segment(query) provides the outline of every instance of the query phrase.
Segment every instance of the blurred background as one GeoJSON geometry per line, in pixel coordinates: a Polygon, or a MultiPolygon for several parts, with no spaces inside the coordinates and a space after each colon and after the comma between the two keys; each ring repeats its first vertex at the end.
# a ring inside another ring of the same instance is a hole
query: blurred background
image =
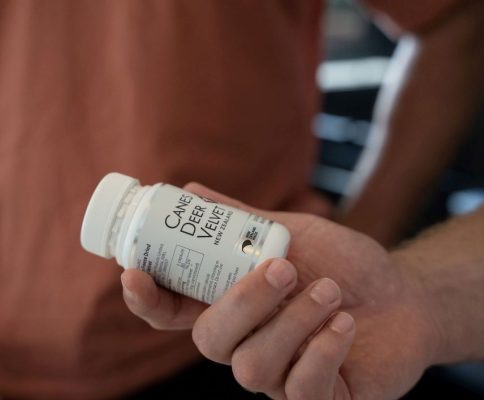
{"type": "MultiPolygon", "coordinates": [[[[363,9],[351,0],[330,0],[326,23],[326,31],[322,33],[326,46],[326,56],[319,66],[316,78],[325,110],[314,118],[313,130],[325,151],[320,151],[319,162],[313,177],[314,186],[337,201],[345,194],[359,156],[367,143],[375,100],[396,45],[370,21],[363,9]]],[[[471,212],[484,203],[484,106],[481,110],[468,133],[463,145],[452,163],[442,175],[417,217],[409,225],[407,237],[413,236],[422,229],[452,216],[471,212]]],[[[432,369],[406,398],[411,399],[445,396],[462,399],[484,399],[484,364],[467,364],[453,367],[432,369]]]]}
{"type": "MultiPolygon", "coordinates": [[[[435,129],[426,129],[426,118],[416,111],[431,109],[429,117],[445,111],[449,96],[440,98],[440,75],[434,71],[452,63],[447,75],[466,62],[444,63],[445,59],[454,61],[481,53],[449,44],[449,36],[443,37],[443,59],[436,58],[417,88],[431,80],[434,90],[407,97],[407,104],[419,103],[396,131],[400,145],[392,149],[399,180],[385,169],[379,187],[363,200],[362,212],[349,223],[335,205],[351,197],[359,157],[373,146],[369,135],[377,130],[372,118],[380,89],[391,81],[388,71],[402,60],[393,56],[402,48],[384,34],[355,0],[328,0],[328,9],[317,33],[321,0],[211,1],[176,0],[34,1],[0,0],[0,350],[0,398],[80,399],[239,398],[265,397],[246,392],[235,381],[230,368],[202,360],[188,331],[157,331],[131,313],[123,300],[119,266],[86,253],[79,245],[79,230],[87,202],[99,178],[112,170],[136,177],[145,185],[161,181],[180,186],[193,180],[260,208],[308,212],[340,221],[389,245],[401,241],[400,221],[390,221],[387,205],[395,205],[405,225],[404,239],[413,236],[422,229],[452,216],[470,212],[484,203],[484,107],[469,127],[461,130],[462,118],[449,127],[451,152],[459,141],[459,150],[431,188],[421,182],[411,194],[424,204],[406,203],[402,192],[426,174],[405,159],[413,154],[400,144],[412,141],[413,149],[426,149],[405,121],[422,123],[423,136],[443,138],[446,119],[428,118],[435,129]],[[396,225],[392,237],[377,237],[383,226],[396,225]],[[314,144],[318,145],[317,165],[313,165],[314,144]],[[315,115],[315,94],[321,100],[315,115]],[[318,33],[322,43],[317,55],[318,33]],[[313,80],[314,62],[319,64],[313,80]]],[[[392,13],[403,30],[420,32],[419,42],[458,16],[469,43],[477,48],[475,32],[482,33],[467,0],[434,0],[420,1],[363,0],[377,12],[392,13]],[[417,20],[434,6],[438,10],[427,23],[417,20]]],[[[454,399],[484,399],[484,367],[478,363],[431,369],[405,399],[449,398],[454,399]]],[[[459,116],[480,94],[464,77],[465,89],[459,92],[459,116]]],[[[447,161],[436,141],[436,152],[428,151],[426,162],[435,170],[447,161]]]]}

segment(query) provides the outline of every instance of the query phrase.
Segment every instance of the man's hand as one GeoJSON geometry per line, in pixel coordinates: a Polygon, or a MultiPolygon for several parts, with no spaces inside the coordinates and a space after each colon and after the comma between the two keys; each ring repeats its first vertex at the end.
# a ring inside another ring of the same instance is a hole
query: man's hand
{"type": "Polygon", "coordinates": [[[405,393],[418,379],[424,370],[432,361],[440,339],[418,284],[407,274],[393,266],[385,250],[370,238],[326,220],[305,214],[269,213],[255,210],[196,184],[191,184],[186,189],[229,205],[245,209],[283,223],[291,232],[292,240],[287,260],[275,260],[263,264],[246,276],[210,307],[156,286],[150,277],[138,270],[127,270],[122,276],[126,303],[130,309],[157,329],[183,329],[193,327],[193,340],[204,355],[214,361],[231,364],[236,378],[246,389],[266,393],[275,399],[350,399],[394,399],[405,393]]]}

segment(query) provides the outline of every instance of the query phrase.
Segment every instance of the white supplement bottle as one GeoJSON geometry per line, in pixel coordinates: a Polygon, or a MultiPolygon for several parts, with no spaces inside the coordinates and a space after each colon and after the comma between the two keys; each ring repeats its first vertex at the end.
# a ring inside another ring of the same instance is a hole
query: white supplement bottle
{"type": "Polygon", "coordinates": [[[210,304],[257,265],[270,258],[285,257],[290,239],[289,231],[282,225],[253,214],[221,204],[170,185],[159,183],[152,186],[141,186],[138,180],[118,173],[110,173],[101,180],[91,198],[84,217],[81,232],[81,245],[88,251],[105,258],[116,257],[117,263],[126,268],[137,268],[151,275],[158,284],[171,290],[210,304]]]}

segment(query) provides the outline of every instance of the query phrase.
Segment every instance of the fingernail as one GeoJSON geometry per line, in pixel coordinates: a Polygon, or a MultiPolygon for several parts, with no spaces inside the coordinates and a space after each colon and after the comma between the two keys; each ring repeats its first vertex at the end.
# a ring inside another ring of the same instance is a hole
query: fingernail
{"type": "Polygon", "coordinates": [[[333,319],[330,323],[330,329],[341,334],[349,333],[353,328],[354,324],[354,321],[352,317],[348,314],[344,312],[339,312],[333,319]]]}
{"type": "Polygon", "coordinates": [[[336,283],[330,279],[324,278],[317,282],[311,290],[310,295],[313,300],[322,305],[330,305],[337,302],[341,296],[340,290],[336,283]]]}
{"type": "Polygon", "coordinates": [[[296,277],[295,269],[289,262],[279,259],[275,259],[270,265],[267,269],[265,274],[266,278],[270,285],[277,289],[282,289],[288,286],[296,277]]]}

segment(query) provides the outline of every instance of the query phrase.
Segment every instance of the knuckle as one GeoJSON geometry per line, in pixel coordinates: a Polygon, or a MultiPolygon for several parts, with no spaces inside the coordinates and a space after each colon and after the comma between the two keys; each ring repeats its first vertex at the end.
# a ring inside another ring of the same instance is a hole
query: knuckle
{"type": "Polygon", "coordinates": [[[306,226],[316,226],[320,223],[321,219],[321,218],[313,214],[303,214],[301,220],[306,226]]]}
{"type": "Polygon", "coordinates": [[[129,295],[124,291],[123,292],[123,299],[128,309],[135,315],[139,317],[142,317],[144,313],[145,309],[144,305],[140,304],[137,302],[129,295]]]}
{"type": "Polygon", "coordinates": [[[291,316],[291,322],[294,327],[294,332],[307,332],[315,330],[315,326],[319,321],[319,316],[313,315],[310,313],[305,313],[301,312],[297,313],[295,312],[291,316]]]}
{"type": "Polygon", "coordinates": [[[232,368],[234,376],[238,383],[247,390],[256,391],[265,391],[269,385],[269,381],[265,372],[270,368],[264,368],[262,362],[258,358],[247,352],[235,351],[232,357],[232,368]]]}
{"type": "Polygon", "coordinates": [[[160,310],[156,310],[150,309],[152,310],[146,310],[143,312],[138,312],[136,315],[150,325],[153,329],[160,330],[165,330],[169,326],[172,319],[172,315],[164,312],[160,312],[160,310]]]}
{"type": "Polygon", "coordinates": [[[339,391],[341,392],[336,392],[334,395],[334,400],[351,400],[350,393],[349,395],[348,391],[339,391]]]}
{"type": "Polygon", "coordinates": [[[230,289],[231,293],[230,292],[232,306],[235,310],[236,309],[246,304],[247,295],[246,290],[247,292],[246,285],[239,283],[235,285],[230,289]]]}
{"type": "MultiPolygon", "coordinates": [[[[318,380],[318,382],[311,382],[301,376],[297,377],[291,377],[286,381],[284,389],[286,396],[288,400],[310,400],[314,399],[321,400],[334,400],[332,395],[328,396],[325,388],[321,386],[321,379],[318,380]]],[[[324,381],[324,377],[322,380],[324,381]]]]}
{"type": "Polygon", "coordinates": [[[147,320],[152,319],[148,317],[155,312],[156,308],[139,299],[135,299],[131,296],[126,294],[123,291],[123,297],[128,309],[135,315],[142,319],[147,320]]]}
{"type": "Polygon", "coordinates": [[[213,335],[209,328],[207,328],[206,324],[201,323],[197,321],[194,326],[192,332],[192,337],[193,341],[200,351],[205,357],[211,358],[211,356],[215,350],[215,344],[212,339],[213,335]]]}
{"type": "Polygon", "coordinates": [[[134,305],[126,301],[128,309],[137,317],[146,322],[150,326],[155,329],[158,330],[164,329],[165,325],[164,320],[158,313],[154,313],[149,310],[145,307],[140,306],[135,304],[134,305]]]}
{"type": "Polygon", "coordinates": [[[192,331],[192,338],[195,344],[201,353],[207,358],[214,361],[219,362],[225,362],[225,357],[221,349],[217,339],[217,335],[215,331],[211,329],[209,324],[201,323],[197,322],[192,331]]]}
{"type": "Polygon", "coordinates": [[[167,327],[160,321],[154,320],[147,318],[143,318],[144,321],[147,322],[150,327],[156,330],[163,330],[167,327]]]}
{"type": "Polygon", "coordinates": [[[310,344],[310,348],[309,351],[313,352],[319,355],[319,358],[325,361],[325,364],[329,367],[336,368],[340,366],[341,360],[341,347],[338,343],[330,346],[320,340],[313,344],[315,345],[310,344]]]}
{"type": "Polygon", "coordinates": [[[286,382],[285,389],[286,396],[288,400],[306,400],[313,399],[307,391],[303,382],[299,379],[295,378],[287,381],[289,382],[286,382]]]}

